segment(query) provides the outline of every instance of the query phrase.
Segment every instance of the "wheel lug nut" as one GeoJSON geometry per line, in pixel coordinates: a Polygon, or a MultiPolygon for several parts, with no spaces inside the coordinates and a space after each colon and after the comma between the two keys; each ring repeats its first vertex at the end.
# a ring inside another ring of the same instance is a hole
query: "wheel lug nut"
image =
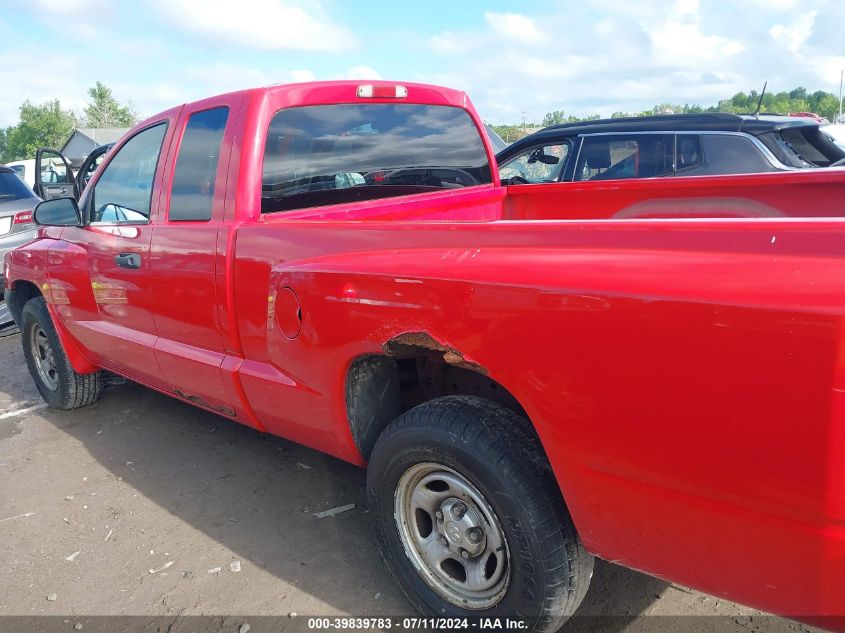
{"type": "Polygon", "coordinates": [[[445,545],[443,546],[448,546],[448,541],[446,537],[444,536],[440,536],[439,539],[440,544],[445,545]]]}
{"type": "Polygon", "coordinates": [[[456,502],[452,507],[451,512],[455,518],[459,519],[463,517],[467,510],[467,508],[465,504],[461,502],[456,502]]]}
{"type": "Polygon", "coordinates": [[[443,519],[443,515],[442,511],[438,510],[435,513],[435,515],[438,520],[442,520],[443,519]]]}
{"type": "Polygon", "coordinates": [[[460,551],[462,558],[467,559],[470,557],[469,553],[467,550],[463,549],[460,551]]]}
{"type": "Polygon", "coordinates": [[[473,527],[466,531],[466,536],[470,543],[476,544],[480,543],[483,537],[483,530],[478,527],[473,527]]]}

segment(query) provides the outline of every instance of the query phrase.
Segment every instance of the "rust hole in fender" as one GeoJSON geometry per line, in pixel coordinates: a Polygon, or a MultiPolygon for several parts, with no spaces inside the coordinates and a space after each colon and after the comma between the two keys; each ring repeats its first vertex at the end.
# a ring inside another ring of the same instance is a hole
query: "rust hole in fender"
{"type": "Polygon", "coordinates": [[[449,365],[475,371],[484,375],[488,375],[488,370],[480,364],[467,360],[460,351],[452,347],[438,342],[430,335],[424,332],[407,332],[399,335],[389,340],[383,347],[386,354],[399,358],[411,356],[421,348],[442,354],[443,361],[449,365]]]}

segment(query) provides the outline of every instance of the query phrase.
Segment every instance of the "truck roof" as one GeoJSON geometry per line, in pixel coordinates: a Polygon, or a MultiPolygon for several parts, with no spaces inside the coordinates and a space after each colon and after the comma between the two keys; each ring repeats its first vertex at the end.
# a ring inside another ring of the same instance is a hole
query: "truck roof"
{"type": "MultiPolygon", "coordinates": [[[[410,82],[382,80],[337,80],[327,81],[274,84],[231,92],[225,95],[243,95],[251,98],[276,97],[290,94],[291,105],[321,105],[343,103],[418,103],[470,108],[469,101],[465,92],[441,86],[410,82]],[[407,95],[403,97],[359,96],[358,87],[371,86],[376,89],[400,86],[407,90],[407,95]]],[[[224,95],[215,95],[181,105],[193,105],[224,95]]],[[[148,121],[158,118],[169,109],[146,120],[148,121]]]]}

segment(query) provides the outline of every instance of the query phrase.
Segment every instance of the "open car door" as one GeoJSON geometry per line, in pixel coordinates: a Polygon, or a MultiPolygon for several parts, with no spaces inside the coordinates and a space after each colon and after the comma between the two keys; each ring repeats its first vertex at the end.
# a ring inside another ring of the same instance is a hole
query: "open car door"
{"type": "Polygon", "coordinates": [[[49,148],[39,148],[36,153],[36,158],[34,180],[34,192],[44,200],[70,196],[78,199],[79,191],[69,161],[57,150],[49,148]]]}
{"type": "Polygon", "coordinates": [[[114,142],[96,147],[85,159],[81,165],[76,175],[76,183],[77,193],[80,197],[96,170],[103,161],[107,153],[114,146],[114,142]]]}

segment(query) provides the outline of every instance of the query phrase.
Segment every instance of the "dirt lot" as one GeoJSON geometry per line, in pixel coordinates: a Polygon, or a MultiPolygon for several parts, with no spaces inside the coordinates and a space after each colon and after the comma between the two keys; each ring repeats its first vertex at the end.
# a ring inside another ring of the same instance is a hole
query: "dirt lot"
{"type": "MultiPolygon", "coordinates": [[[[364,471],[300,446],[258,433],[131,383],[110,391],[93,407],[66,413],[44,409],[24,364],[19,335],[0,339],[0,587],[0,615],[60,615],[65,626],[92,615],[223,615],[412,614],[411,609],[387,573],[371,539],[363,499],[364,471]],[[351,503],[357,508],[333,517],[317,519],[315,512],[351,503]]],[[[727,616],[720,618],[694,618],[695,630],[796,631],[808,628],[600,561],[581,614],[620,616],[602,621],[601,629],[637,630],[640,615],[727,616]]],[[[670,618],[646,618],[666,623],[666,630],[677,630],[670,618]]]]}

